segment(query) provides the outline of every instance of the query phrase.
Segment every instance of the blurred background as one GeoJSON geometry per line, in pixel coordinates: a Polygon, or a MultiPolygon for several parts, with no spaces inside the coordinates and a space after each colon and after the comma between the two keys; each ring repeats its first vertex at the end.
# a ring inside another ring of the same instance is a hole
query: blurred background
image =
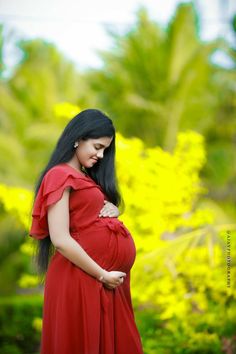
{"type": "Polygon", "coordinates": [[[131,231],[136,244],[137,256],[131,275],[132,295],[136,321],[142,337],[145,354],[236,353],[236,273],[235,269],[236,237],[236,71],[236,3],[230,0],[162,1],[146,1],[128,0],[124,2],[59,0],[34,2],[23,0],[0,1],[0,223],[0,354],[38,354],[41,327],[43,286],[37,275],[33,261],[34,243],[28,235],[35,183],[64,127],[71,118],[83,109],[95,107],[104,111],[111,117],[117,130],[117,171],[121,190],[125,203],[125,211],[120,217],[131,231]]]}

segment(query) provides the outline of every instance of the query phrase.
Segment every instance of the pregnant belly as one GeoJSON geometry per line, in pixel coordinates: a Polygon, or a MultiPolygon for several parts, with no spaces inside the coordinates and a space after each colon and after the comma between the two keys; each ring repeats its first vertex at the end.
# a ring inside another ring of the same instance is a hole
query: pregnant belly
{"type": "Polygon", "coordinates": [[[131,234],[121,221],[116,218],[101,218],[90,226],[80,231],[71,233],[72,237],[78,242],[89,255],[92,258],[102,267],[109,271],[116,270],[127,272],[131,269],[134,263],[136,255],[136,248],[131,234]]]}

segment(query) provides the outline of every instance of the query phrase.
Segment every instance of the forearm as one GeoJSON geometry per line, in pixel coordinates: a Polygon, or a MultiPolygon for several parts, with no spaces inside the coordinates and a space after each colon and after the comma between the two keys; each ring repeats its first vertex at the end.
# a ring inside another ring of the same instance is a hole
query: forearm
{"type": "Polygon", "coordinates": [[[55,246],[58,251],[59,252],[65,257],[77,266],[92,276],[98,279],[102,276],[105,276],[107,272],[97,264],[75,240],[69,235],[68,236],[68,237],[56,245],[55,246]]]}

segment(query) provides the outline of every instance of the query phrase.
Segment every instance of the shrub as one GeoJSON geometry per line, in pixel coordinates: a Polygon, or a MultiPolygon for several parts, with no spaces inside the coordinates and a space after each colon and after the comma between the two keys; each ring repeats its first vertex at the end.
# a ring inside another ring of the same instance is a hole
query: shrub
{"type": "Polygon", "coordinates": [[[40,295],[28,296],[19,295],[17,296],[4,298],[0,298],[0,354],[36,354],[39,352],[40,332],[34,327],[35,318],[42,316],[42,296],[40,295]]]}

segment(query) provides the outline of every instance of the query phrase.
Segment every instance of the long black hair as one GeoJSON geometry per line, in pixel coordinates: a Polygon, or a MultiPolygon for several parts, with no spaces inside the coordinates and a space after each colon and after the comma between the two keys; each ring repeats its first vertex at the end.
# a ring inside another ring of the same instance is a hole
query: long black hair
{"type": "MultiPolygon", "coordinates": [[[[35,199],[45,174],[53,167],[61,163],[66,163],[72,158],[75,153],[74,143],[81,140],[96,139],[102,137],[113,137],[112,141],[109,146],[105,149],[103,158],[98,160],[91,168],[84,168],[85,172],[99,185],[101,186],[109,201],[118,206],[121,204],[123,208],[124,203],[118,188],[118,186],[115,169],[115,129],[111,119],[107,117],[104,113],[96,109],[88,109],[81,112],[72,119],[66,126],[59,139],[48,163],[42,172],[35,187],[35,199]]],[[[50,257],[53,253],[53,248],[49,234],[46,238],[38,241],[36,253],[36,261],[39,273],[44,273],[47,269],[50,257]]]]}

